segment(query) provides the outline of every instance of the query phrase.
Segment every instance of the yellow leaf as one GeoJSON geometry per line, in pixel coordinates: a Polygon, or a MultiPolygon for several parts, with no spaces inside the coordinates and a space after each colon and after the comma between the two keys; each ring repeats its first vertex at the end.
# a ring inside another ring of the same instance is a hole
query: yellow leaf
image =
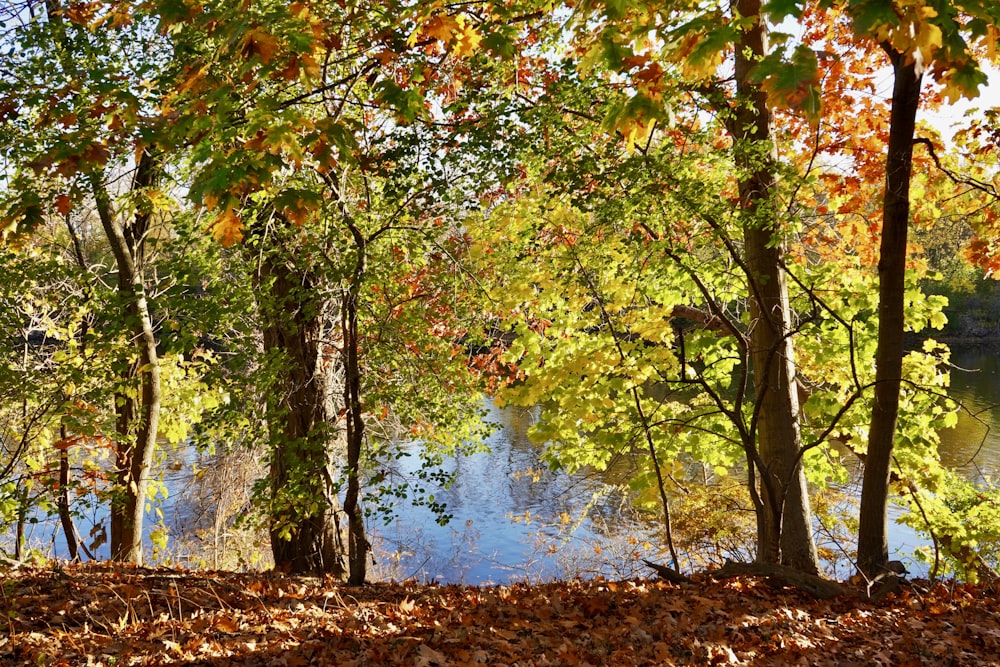
{"type": "Polygon", "coordinates": [[[453,55],[458,58],[468,57],[474,54],[479,47],[482,37],[480,33],[471,25],[465,24],[463,17],[459,17],[460,21],[460,30],[455,33],[452,51],[453,55]]]}
{"type": "MultiPolygon", "coordinates": [[[[438,40],[446,44],[453,55],[459,58],[471,56],[479,47],[482,37],[475,27],[469,23],[463,15],[453,16],[437,14],[428,18],[418,31],[424,36],[438,40]]],[[[410,47],[415,43],[416,32],[410,39],[410,47]]]]}
{"type": "Polygon", "coordinates": [[[988,26],[986,34],[983,39],[988,59],[992,62],[997,62],[1000,58],[1000,29],[994,26],[988,26]]]}
{"type": "Polygon", "coordinates": [[[423,34],[443,42],[449,42],[454,32],[459,28],[458,22],[455,17],[448,16],[436,15],[431,17],[422,27],[423,34]]]}
{"type": "Polygon", "coordinates": [[[914,40],[915,52],[914,57],[917,61],[920,70],[926,69],[932,60],[937,49],[941,48],[943,43],[942,36],[942,32],[938,26],[927,22],[920,22],[917,34],[914,40]]]}

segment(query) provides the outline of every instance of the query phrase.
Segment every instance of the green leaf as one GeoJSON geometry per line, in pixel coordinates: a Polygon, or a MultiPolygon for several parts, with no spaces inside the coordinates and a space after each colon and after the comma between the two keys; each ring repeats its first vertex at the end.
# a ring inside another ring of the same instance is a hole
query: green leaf
{"type": "Polygon", "coordinates": [[[625,15],[629,5],[628,0],[605,0],[605,14],[607,18],[613,21],[623,18],[625,15]]]}
{"type": "Polygon", "coordinates": [[[482,46],[501,58],[503,60],[512,60],[516,54],[515,44],[506,36],[499,32],[492,32],[482,40],[482,46]]]}
{"type": "Polygon", "coordinates": [[[393,109],[401,123],[411,123],[424,113],[424,98],[415,90],[402,88],[390,79],[382,79],[375,87],[375,95],[377,100],[393,109]]]}
{"type": "Polygon", "coordinates": [[[802,17],[803,7],[800,0],[769,0],[763,8],[763,13],[767,15],[773,24],[779,24],[786,18],[790,16],[796,18],[802,17]]]}

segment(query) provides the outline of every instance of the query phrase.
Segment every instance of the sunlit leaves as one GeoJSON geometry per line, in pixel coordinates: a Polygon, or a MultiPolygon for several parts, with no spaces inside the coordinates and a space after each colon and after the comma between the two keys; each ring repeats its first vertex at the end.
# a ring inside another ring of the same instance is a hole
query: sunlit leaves
{"type": "MultiPolygon", "coordinates": [[[[680,586],[646,578],[618,581],[591,579],[495,586],[422,585],[412,580],[352,588],[350,601],[340,605],[343,588],[275,574],[264,575],[215,571],[180,574],[174,570],[113,569],[103,564],[67,564],[59,569],[26,566],[10,573],[5,589],[10,605],[10,649],[34,664],[56,653],[68,661],[85,662],[86,656],[110,655],[120,641],[128,641],[131,660],[138,666],[177,662],[227,662],[280,653],[289,664],[378,664],[390,667],[421,665],[513,663],[539,666],[554,657],[563,665],[598,664],[611,655],[617,665],[670,664],[739,664],[765,655],[773,663],[816,661],[818,648],[831,663],[854,661],[858,653],[882,656],[887,663],[903,663],[917,654],[931,661],[975,664],[998,652],[996,599],[987,586],[926,584],[916,591],[907,586],[877,605],[853,602],[848,596],[816,601],[789,587],[774,587],[758,576],[716,580],[702,574],[680,586]],[[86,622],[56,629],[45,620],[85,605],[111,625],[114,635],[86,622]],[[178,634],[158,634],[165,617],[178,634]],[[344,641],[317,640],[324,634],[338,634],[344,641]],[[567,640],[567,627],[579,632],[579,640],[567,640]],[[176,611],[178,598],[191,613],[176,611]],[[132,598],[143,599],[145,606],[127,604],[132,598]],[[700,636],[715,631],[715,638],[707,642],[700,636]]],[[[997,500],[968,491],[948,499],[959,515],[987,517],[997,500]]],[[[741,508],[724,494],[701,499],[707,512],[731,506],[727,524],[706,530],[724,535],[741,508]]],[[[972,538],[988,539],[971,525],[972,538]]]]}
{"type": "Polygon", "coordinates": [[[453,56],[459,58],[469,57],[477,51],[482,40],[482,36],[473,24],[463,14],[453,15],[437,13],[430,16],[422,23],[420,27],[409,39],[410,46],[414,45],[420,37],[428,37],[442,42],[453,56]]]}
{"type": "Polygon", "coordinates": [[[241,218],[235,207],[230,204],[225,209],[220,212],[211,226],[213,236],[224,246],[229,246],[242,240],[243,236],[243,223],[241,218]]]}
{"type": "Polygon", "coordinates": [[[815,51],[807,46],[799,44],[790,60],[773,54],[764,59],[755,69],[753,75],[756,80],[763,82],[763,88],[768,94],[770,102],[782,108],[801,110],[814,125],[818,124],[822,111],[822,98],[819,86],[818,61],[815,51]]]}

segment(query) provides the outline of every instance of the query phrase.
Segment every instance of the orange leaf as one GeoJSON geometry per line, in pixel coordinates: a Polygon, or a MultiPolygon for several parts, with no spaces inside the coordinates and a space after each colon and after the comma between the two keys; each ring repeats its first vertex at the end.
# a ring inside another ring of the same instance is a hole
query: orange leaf
{"type": "Polygon", "coordinates": [[[72,208],[72,201],[68,195],[64,194],[61,194],[56,197],[54,204],[57,211],[62,215],[68,215],[72,208]]]}
{"type": "Polygon", "coordinates": [[[238,214],[231,205],[215,220],[211,227],[214,238],[226,248],[242,240],[243,236],[242,230],[243,226],[242,222],[238,214]]]}
{"type": "Polygon", "coordinates": [[[277,39],[269,33],[261,29],[256,28],[249,31],[240,42],[240,51],[248,58],[255,55],[259,57],[260,61],[265,64],[269,63],[274,57],[275,53],[279,50],[279,45],[277,39]]]}

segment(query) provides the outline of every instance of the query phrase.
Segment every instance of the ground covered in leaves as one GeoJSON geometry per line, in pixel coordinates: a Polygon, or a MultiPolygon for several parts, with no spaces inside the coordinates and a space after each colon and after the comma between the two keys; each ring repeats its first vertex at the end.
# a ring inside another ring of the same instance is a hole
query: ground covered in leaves
{"type": "Polygon", "coordinates": [[[877,605],[844,598],[820,602],[794,590],[779,590],[753,577],[717,581],[704,574],[681,586],[658,581],[573,581],[530,586],[475,587],[375,584],[355,588],[283,576],[134,568],[108,564],[63,565],[3,572],[2,605],[7,632],[0,634],[0,665],[404,665],[408,666],[483,665],[1000,665],[1000,604],[995,595],[970,587],[910,582],[877,605]]]}

